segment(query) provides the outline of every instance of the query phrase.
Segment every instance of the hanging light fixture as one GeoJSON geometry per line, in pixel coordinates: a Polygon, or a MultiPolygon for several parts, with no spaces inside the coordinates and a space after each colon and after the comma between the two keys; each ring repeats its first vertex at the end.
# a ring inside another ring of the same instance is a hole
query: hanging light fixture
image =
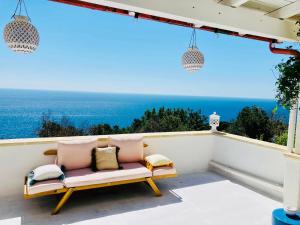
{"type": "Polygon", "coordinates": [[[204,63],[204,57],[202,53],[198,50],[196,43],[196,31],[194,28],[192,34],[188,49],[183,55],[182,58],[182,64],[183,68],[187,70],[189,72],[195,72],[202,68],[204,63]]]}
{"type": "Polygon", "coordinates": [[[32,25],[26,9],[25,0],[18,0],[17,6],[14,13],[12,17],[13,21],[12,21],[5,26],[4,33],[4,39],[9,48],[16,52],[21,53],[30,53],[34,52],[37,48],[39,44],[39,34],[36,28],[32,25]],[[21,15],[22,13],[22,6],[26,14],[26,16],[21,15]]]}

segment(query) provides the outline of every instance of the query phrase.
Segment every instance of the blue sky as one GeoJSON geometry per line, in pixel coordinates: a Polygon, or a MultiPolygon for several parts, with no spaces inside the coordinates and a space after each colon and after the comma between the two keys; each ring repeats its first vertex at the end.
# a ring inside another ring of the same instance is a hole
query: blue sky
{"type": "MultiPolygon", "coordinates": [[[[151,21],[137,20],[133,18],[46,1],[27,0],[27,7],[33,23],[39,30],[41,39],[39,49],[32,55],[17,55],[7,48],[3,40],[0,41],[0,88],[44,89],[57,90],[104,92],[147,93],[154,94],[212,96],[261,98],[273,98],[275,94],[276,73],[274,66],[281,61],[284,57],[280,55],[274,55],[269,52],[267,43],[222,35],[218,35],[202,31],[197,32],[198,46],[205,56],[205,67],[198,72],[191,74],[184,71],[181,65],[181,57],[187,48],[191,33],[190,29],[151,21]]],[[[9,22],[17,1],[9,0],[0,0],[0,24],[1,30],[9,22]]]]}

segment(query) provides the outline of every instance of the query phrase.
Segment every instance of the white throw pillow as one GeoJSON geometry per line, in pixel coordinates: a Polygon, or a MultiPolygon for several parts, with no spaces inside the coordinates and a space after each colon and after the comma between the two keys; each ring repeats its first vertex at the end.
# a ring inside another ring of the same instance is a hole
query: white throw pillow
{"type": "Polygon", "coordinates": [[[58,166],[54,164],[48,164],[50,165],[46,165],[40,166],[33,170],[29,173],[28,177],[30,180],[30,185],[32,185],[37,182],[51,179],[58,179],[63,180],[64,178],[64,174],[59,166],[58,166]]]}

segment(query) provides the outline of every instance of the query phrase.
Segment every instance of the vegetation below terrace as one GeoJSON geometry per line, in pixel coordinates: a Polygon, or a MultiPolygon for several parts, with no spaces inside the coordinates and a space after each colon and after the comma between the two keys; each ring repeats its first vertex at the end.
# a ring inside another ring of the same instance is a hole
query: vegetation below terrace
{"type": "MultiPolygon", "coordinates": [[[[37,132],[39,137],[51,137],[72,136],[95,135],[99,135],[133,133],[164,132],[179,131],[198,131],[210,129],[207,117],[201,114],[201,111],[197,111],[182,109],[172,109],[163,107],[159,109],[146,110],[141,118],[137,119],[134,119],[130,126],[122,128],[117,125],[113,126],[106,124],[100,124],[84,128],[79,128],[73,125],[68,117],[62,117],[60,121],[55,121],[48,115],[43,115],[41,125],[37,132]]],[[[220,125],[219,130],[238,135],[245,136],[252,138],[285,145],[287,140],[287,125],[282,121],[275,118],[274,113],[270,116],[263,110],[255,106],[243,108],[235,120],[228,122],[221,122],[220,125]]]]}

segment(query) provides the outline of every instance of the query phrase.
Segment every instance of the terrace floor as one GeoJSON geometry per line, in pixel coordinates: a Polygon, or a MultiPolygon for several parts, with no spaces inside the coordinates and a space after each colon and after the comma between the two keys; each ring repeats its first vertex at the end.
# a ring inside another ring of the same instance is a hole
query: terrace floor
{"type": "Polygon", "coordinates": [[[23,225],[27,224],[36,225],[63,225],[61,224],[83,225],[87,224],[92,225],[160,225],[180,225],[184,224],[193,225],[215,225],[219,224],[230,225],[271,225],[271,213],[274,208],[281,207],[281,203],[231,181],[212,172],[205,172],[188,175],[184,175],[174,179],[159,181],[158,184],[164,196],[158,198],[154,197],[150,189],[144,184],[133,184],[105,189],[92,190],[75,193],[70,199],[59,214],[55,216],[50,215],[51,210],[55,205],[57,200],[54,196],[28,200],[23,200],[20,196],[0,198],[0,225],[23,225]]]}

